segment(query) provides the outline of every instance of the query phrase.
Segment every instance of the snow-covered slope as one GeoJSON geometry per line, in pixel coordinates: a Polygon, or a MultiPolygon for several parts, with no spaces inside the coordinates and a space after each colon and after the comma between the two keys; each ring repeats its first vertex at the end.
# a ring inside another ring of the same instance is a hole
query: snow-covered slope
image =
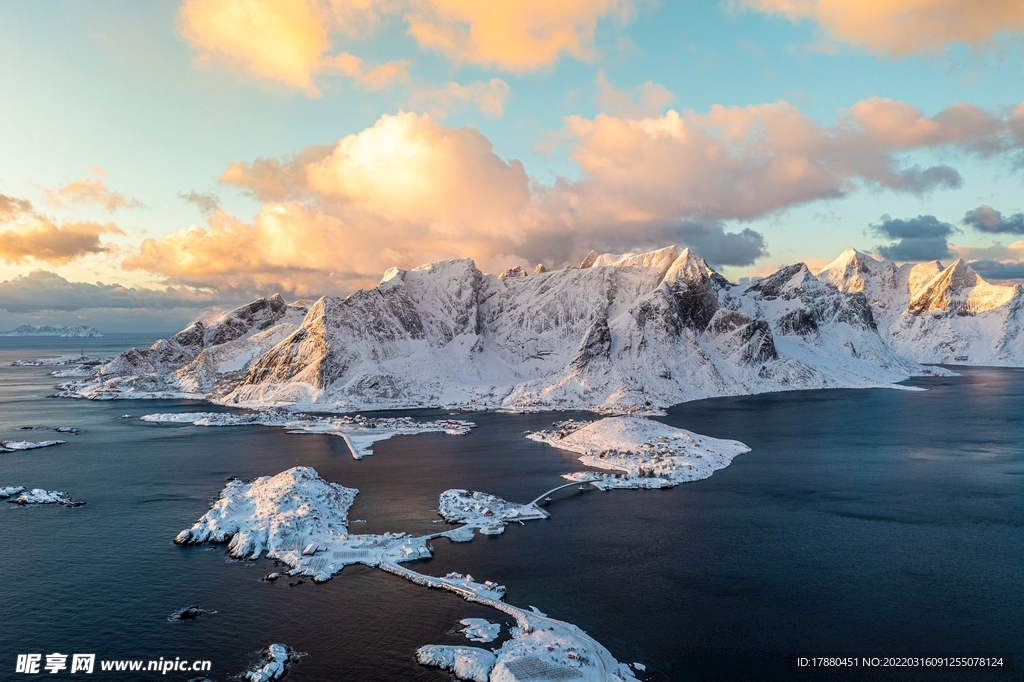
{"type": "Polygon", "coordinates": [[[268,298],[262,298],[230,312],[208,319],[201,318],[182,331],[168,339],[158,341],[146,350],[129,349],[101,368],[71,394],[66,391],[61,395],[78,395],[97,399],[174,397],[215,398],[231,389],[243,376],[250,363],[296,330],[308,308],[306,301],[288,305],[280,295],[268,298]]]}
{"type": "Polygon", "coordinates": [[[411,270],[389,269],[379,286],[343,297],[325,297],[310,306],[300,325],[279,296],[258,301],[206,326],[199,322],[147,351],[127,351],[86,381],[68,384],[64,394],[96,398],[170,396],[197,396],[249,407],[282,406],[345,410],[456,405],[521,409],[588,408],[602,410],[650,410],[692,399],[790,389],[887,385],[927,370],[893,353],[881,340],[864,295],[844,293],[812,276],[804,265],[793,266],[748,286],[733,286],[690,251],[665,248],[644,254],[590,254],[579,268],[497,277],[481,273],[469,259],[433,263],[411,270]]]}
{"type": "Polygon", "coordinates": [[[958,259],[947,267],[937,261],[899,266],[889,261],[878,261],[849,247],[819,273],[819,279],[847,293],[863,292],[871,306],[884,340],[895,351],[919,362],[953,364],[1024,366],[1024,289],[1020,285],[1004,286],[989,284],[962,260],[958,259]]]}

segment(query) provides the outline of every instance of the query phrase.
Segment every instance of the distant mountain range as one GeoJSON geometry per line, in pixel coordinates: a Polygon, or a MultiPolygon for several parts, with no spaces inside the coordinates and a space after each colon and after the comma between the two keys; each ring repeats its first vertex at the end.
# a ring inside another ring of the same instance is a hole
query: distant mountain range
{"type": "Polygon", "coordinates": [[[98,399],[190,396],[245,407],[293,406],[304,409],[357,410],[435,406],[529,410],[573,408],[607,411],[650,411],[698,398],[795,389],[884,386],[917,375],[947,373],[921,363],[1024,364],[1020,326],[1021,288],[988,285],[961,260],[946,268],[936,263],[911,267],[876,261],[850,249],[816,276],[802,263],[742,285],[731,284],[691,251],[669,247],[648,253],[589,255],[579,267],[527,275],[520,267],[497,276],[481,273],[469,259],[433,263],[411,270],[390,269],[377,287],[348,295],[287,304],[279,295],[259,300],[210,321],[200,321],[146,350],[127,350],[87,379],[62,386],[61,395],[98,399]]]}
{"type": "Polygon", "coordinates": [[[94,328],[85,326],[38,326],[25,324],[19,326],[12,330],[4,332],[0,332],[0,336],[45,336],[88,338],[102,337],[103,335],[94,328]]]}

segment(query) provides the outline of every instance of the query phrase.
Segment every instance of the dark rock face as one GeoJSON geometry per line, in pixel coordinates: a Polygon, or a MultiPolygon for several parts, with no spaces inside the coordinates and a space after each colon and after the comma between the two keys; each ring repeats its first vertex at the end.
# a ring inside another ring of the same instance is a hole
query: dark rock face
{"type": "Polygon", "coordinates": [[[582,340],[570,365],[572,369],[580,371],[599,360],[609,360],[612,340],[610,329],[606,318],[600,318],[593,323],[582,340]]]}
{"type": "Polygon", "coordinates": [[[813,278],[804,263],[788,266],[784,266],[771,275],[748,286],[746,292],[758,292],[763,300],[772,300],[780,297],[790,299],[800,295],[802,289],[798,286],[792,286],[792,280],[799,275],[803,275],[807,278],[813,278]]]}
{"type": "Polygon", "coordinates": [[[819,330],[817,322],[813,313],[808,308],[798,308],[782,316],[778,319],[777,326],[781,334],[786,335],[796,335],[808,337],[817,335],[819,330]]]}

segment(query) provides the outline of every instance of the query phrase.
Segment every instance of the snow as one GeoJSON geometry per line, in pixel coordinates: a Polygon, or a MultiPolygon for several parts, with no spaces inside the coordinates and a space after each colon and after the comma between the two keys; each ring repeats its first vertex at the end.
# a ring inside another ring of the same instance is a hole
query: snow
{"type": "MultiPolygon", "coordinates": [[[[515,617],[517,624],[510,637],[494,654],[470,647],[426,647],[417,654],[422,663],[444,667],[467,679],[513,680],[524,679],[524,671],[580,677],[585,680],[634,679],[627,665],[619,663],[606,649],[575,626],[548,617],[536,610],[529,611],[504,603],[505,587],[490,581],[479,582],[471,576],[452,572],[443,577],[423,575],[402,564],[432,557],[428,541],[443,534],[414,537],[404,533],[386,533],[382,535],[349,535],[348,512],[358,491],[322,479],[314,469],[297,466],[272,477],[262,477],[250,483],[230,480],[208,512],[174,539],[176,543],[228,542],[228,554],[237,559],[256,559],[264,553],[292,567],[288,574],[312,576],[315,582],[326,580],[349,564],[359,563],[379,568],[421,585],[451,591],[470,601],[482,603],[515,617]]],[[[506,518],[517,509],[531,510],[532,505],[514,505],[494,496],[458,490],[444,492],[441,499],[464,504],[460,512],[473,520],[484,518],[483,512],[495,510],[506,518]]],[[[497,635],[501,627],[480,619],[465,619],[465,633],[483,639],[497,635]]],[[[281,652],[268,653],[268,664],[249,673],[259,675],[280,669],[273,663],[283,661],[281,652]]],[[[275,679],[268,676],[247,678],[263,680],[275,679]]],[[[538,510],[536,518],[547,516],[538,510]]]]}
{"type": "Polygon", "coordinates": [[[548,518],[547,514],[532,504],[524,505],[508,502],[498,497],[486,493],[470,491],[462,489],[449,489],[442,493],[439,499],[438,514],[450,523],[461,523],[467,529],[478,528],[485,534],[500,534],[507,523],[512,522],[548,518]]]}
{"type": "Polygon", "coordinates": [[[12,497],[24,491],[26,489],[22,486],[10,486],[8,487],[0,487],[0,498],[12,497]]]}
{"type": "Polygon", "coordinates": [[[209,427],[244,426],[256,425],[283,428],[294,434],[324,434],[342,437],[348,445],[353,458],[358,459],[373,454],[372,447],[373,443],[401,435],[413,435],[422,433],[439,432],[451,435],[466,435],[476,426],[472,422],[448,419],[424,422],[418,422],[409,418],[367,418],[360,415],[351,416],[323,417],[269,411],[260,413],[238,414],[218,412],[164,413],[145,415],[139,419],[146,422],[170,424],[186,424],[209,427]]]}
{"type": "Polygon", "coordinates": [[[255,667],[242,674],[243,679],[253,682],[267,682],[280,679],[286,674],[288,665],[296,658],[296,654],[286,645],[276,643],[268,646],[262,653],[263,661],[255,667]]]}
{"type": "Polygon", "coordinates": [[[81,365],[97,365],[105,363],[110,360],[94,356],[80,355],[66,355],[62,356],[24,360],[17,360],[11,363],[12,366],[58,366],[81,365]]]}
{"type": "Polygon", "coordinates": [[[491,652],[482,648],[459,646],[426,645],[417,650],[416,655],[417,660],[420,664],[437,667],[452,672],[458,680],[471,680],[475,682],[488,682],[491,670],[495,664],[496,656],[491,652]]]}
{"type": "Polygon", "coordinates": [[[609,417],[589,423],[571,420],[553,423],[553,429],[528,434],[527,438],[582,455],[579,460],[587,466],[620,472],[626,475],[618,477],[596,477],[592,474],[572,474],[565,476],[569,481],[591,482],[596,487],[660,488],[709,477],[714,471],[728,466],[735,457],[751,449],[738,441],[711,438],[641,417],[609,417]]]}
{"type": "Polygon", "coordinates": [[[35,442],[29,441],[19,441],[5,440],[0,442],[0,447],[9,451],[38,449],[48,447],[64,444],[68,441],[60,440],[48,440],[35,442]]]}
{"type": "Polygon", "coordinates": [[[937,261],[899,265],[848,249],[820,272],[818,278],[833,284],[845,292],[862,292],[869,302],[883,340],[892,350],[917,362],[929,363],[1007,366],[1024,366],[1024,289],[1020,285],[1002,286],[988,283],[959,258],[947,267],[937,261]]]}
{"type": "Polygon", "coordinates": [[[488,643],[494,640],[500,633],[501,627],[501,623],[491,623],[485,619],[475,618],[461,619],[460,624],[466,626],[460,630],[469,640],[484,643],[488,643]]]}
{"type": "Polygon", "coordinates": [[[56,326],[46,325],[42,326],[30,325],[25,324],[6,332],[0,333],[0,336],[48,336],[94,338],[103,337],[95,328],[80,325],[76,326],[56,326]]]}
{"type": "MultiPolygon", "coordinates": [[[[27,491],[22,487],[19,494],[7,502],[23,506],[33,505],[58,504],[69,507],[75,507],[84,505],[84,502],[80,502],[72,501],[65,492],[51,491],[37,488],[27,491]]],[[[15,488],[5,488],[0,490],[5,491],[17,490],[15,488]]],[[[0,495],[0,497],[8,497],[12,495],[0,495]]]]}
{"type": "Polygon", "coordinates": [[[377,287],[342,298],[327,296],[308,306],[286,305],[280,297],[261,299],[214,320],[202,320],[146,351],[129,350],[86,379],[63,384],[58,395],[99,399],[136,398],[200,398],[227,405],[257,409],[279,407],[297,411],[352,412],[360,410],[429,407],[516,410],[589,409],[612,414],[653,414],[672,404],[706,397],[811,388],[884,386],[931,371],[897,353],[880,338],[863,294],[841,292],[833,283],[817,279],[801,264],[741,287],[729,283],[692,252],[668,247],[648,253],[589,255],[583,267],[502,278],[481,273],[469,259],[433,263],[412,270],[390,269],[377,287]]]}

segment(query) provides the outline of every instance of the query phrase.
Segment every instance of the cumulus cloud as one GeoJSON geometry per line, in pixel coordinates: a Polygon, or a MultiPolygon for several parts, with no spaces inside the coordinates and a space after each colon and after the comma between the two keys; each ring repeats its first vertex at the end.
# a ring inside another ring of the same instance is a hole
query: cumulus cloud
{"type": "Polygon", "coordinates": [[[1024,212],[1004,217],[1001,212],[987,205],[983,205],[971,211],[967,212],[962,222],[983,232],[998,233],[1024,234],[1024,212]]]}
{"type": "Polygon", "coordinates": [[[189,193],[178,193],[179,198],[193,205],[204,215],[211,215],[217,211],[221,205],[219,197],[215,194],[211,192],[207,193],[199,193],[192,189],[189,193]]]}
{"type": "Polygon", "coordinates": [[[303,90],[311,97],[321,93],[313,78],[318,73],[341,73],[372,89],[379,89],[393,82],[407,80],[407,63],[401,60],[370,67],[360,58],[344,52],[331,55],[330,33],[334,32],[352,35],[376,22],[381,11],[388,9],[389,3],[371,0],[203,0],[185,0],[179,11],[181,34],[199,53],[201,61],[226,63],[232,69],[303,90]]]}
{"type": "MultiPolygon", "coordinates": [[[[474,128],[449,128],[427,114],[404,113],[382,116],[373,126],[328,146],[312,147],[282,159],[266,158],[232,164],[220,179],[257,197],[263,204],[253,220],[243,220],[219,210],[205,224],[146,241],[125,265],[169,276],[173,282],[198,286],[277,287],[302,295],[342,291],[373,284],[389,266],[409,267],[433,260],[469,256],[486,272],[524,263],[562,264],[576,261],[589,249],[616,251],[685,244],[718,265],[747,265],[766,254],[766,241],[758,231],[728,222],[758,218],[794,205],[844,194],[864,186],[912,194],[959,185],[959,174],[950,166],[908,167],[899,161],[904,153],[939,149],[964,155],[994,155],[1018,150],[1011,128],[1015,114],[994,114],[960,104],[930,117],[892,100],[866,100],[843,112],[833,125],[820,125],[786,102],[748,107],[713,107],[708,113],[674,112],[638,119],[599,114],[595,118],[569,117],[559,135],[579,173],[547,184],[530,179],[520,162],[497,157],[489,140],[474,128]]],[[[878,229],[897,243],[884,246],[892,257],[907,260],[948,255],[947,232],[924,235],[896,234],[903,221],[890,221],[878,229]]]]}
{"type": "Polygon", "coordinates": [[[66,263],[79,256],[107,251],[108,247],[100,242],[100,234],[124,234],[117,226],[111,223],[102,224],[94,222],[66,222],[59,225],[47,219],[39,219],[29,224],[0,230],[0,258],[9,263],[21,263],[31,259],[57,264],[66,263]]]}
{"type": "Polygon", "coordinates": [[[636,229],[688,218],[704,220],[753,219],[790,206],[840,196],[863,186],[919,195],[936,189],[960,187],[961,177],[954,168],[942,164],[925,167],[900,162],[906,152],[946,148],[966,154],[993,155],[1021,149],[1012,131],[1020,114],[995,114],[967,105],[956,105],[929,117],[905,103],[875,98],[855,103],[830,126],[821,125],[787,102],[741,107],[714,106],[707,113],[669,111],[661,116],[633,119],[600,114],[592,119],[572,115],[566,119],[561,135],[581,173],[575,181],[562,180],[538,192],[537,203],[545,215],[556,216],[568,228],[581,229],[590,236],[609,230],[636,229]]]}
{"type": "Polygon", "coordinates": [[[503,79],[493,78],[486,82],[481,81],[463,85],[451,81],[439,88],[414,90],[410,97],[410,107],[416,110],[424,110],[436,118],[443,118],[453,109],[466,104],[474,105],[488,118],[502,118],[504,111],[504,106],[511,95],[511,89],[503,79]]]}
{"type": "Polygon", "coordinates": [[[266,200],[253,222],[242,221],[222,211],[212,216],[207,227],[194,227],[142,243],[140,253],[124,262],[126,267],[159,272],[178,282],[257,287],[273,284],[302,295],[343,290],[375,283],[386,268],[396,265],[412,267],[426,261],[472,255],[486,268],[503,249],[506,254],[525,238],[521,215],[530,202],[529,180],[519,161],[505,162],[494,154],[490,141],[473,128],[447,128],[428,115],[404,114],[384,116],[372,127],[341,139],[333,148],[300,154],[285,162],[266,160],[231,167],[230,180],[266,200]]]}
{"type": "Polygon", "coordinates": [[[871,226],[877,235],[900,241],[889,245],[877,247],[877,251],[885,258],[898,261],[918,261],[935,260],[949,257],[951,252],[946,238],[956,231],[952,225],[940,221],[933,215],[920,215],[915,218],[895,219],[883,214],[880,224],[871,226]]]}
{"type": "Polygon", "coordinates": [[[75,204],[97,204],[112,212],[122,208],[135,208],[139,206],[138,202],[108,188],[102,178],[107,175],[106,171],[99,167],[89,167],[89,171],[95,176],[76,180],[61,186],[54,190],[44,188],[47,204],[56,207],[65,207],[68,203],[75,204]]]}
{"type": "Polygon", "coordinates": [[[659,115],[676,97],[663,85],[647,82],[629,91],[619,91],[609,82],[602,71],[598,71],[596,82],[598,89],[596,100],[599,107],[607,113],[624,118],[642,118],[659,115]]]}
{"type": "Polygon", "coordinates": [[[306,166],[324,158],[332,152],[333,147],[329,145],[316,145],[308,148],[286,159],[258,158],[251,163],[237,162],[230,164],[218,180],[222,183],[238,187],[252,196],[262,201],[281,201],[303,196],[307,193],[306,186],[306,166]]]}
{"type": "Polygon", "coordinates": [[[201,61],[225,63],[230,69],[299,89],[314,97],[321,94],[315,76],[336,72],[353,78],[362,85],[376,90],[408,79],[408,62],[400,59],[369,67],[360,57],[347,52],[333,53],[332,40],[363,36],[385,17],[402,14],[408,26],[408,32],[422,47],[438,51],[457,63],[469,63],[519,73],[552,65],[563,53],[586,61],[594,56],[593,37],[599,20],[607,18],[622,22],[630,20],[633,0],[563,0],[553,3],[542,0],[518,0],[514,2],[478,2],[474,0],[185,0],[179,11],[181,36],[198,51],[201,61]]]}
{"type": "Polygon", "coordinates": [[[54,273],[37,269],[27,275],[0,282],[0,308],[12,313],[27,313],[45,311],[73,311],[98,308],[143,309],[204,308],[221,301],[221,297],[209,292],[170,287],[163,289],[129,288],[115,284],[72,282],[54,273]]]}
{"type": "Polygon", "coordinates": [[[441,52],[457,63],[470,63],[518,73],[552,65],[563,52],[582,60],[592,59],[594,53],[592,42],[598,19],[612,18],[624,23],[631,18],[633,8],[631,0],[564,0],[553,3],[546,0],[520,0],[516,2],[479,2],[475,0],[412,0],[412,10],[406,14],[410,34],[421,46],[441,52]]]}
{"type": "Polygon", "coordinates": [[[733,5],[761,12],[780,15],[791,21],[809,20],[817,23],[828,39],[865,48],[874,55],[901,57],[916,53],[941,52],[954,42],[974,46],[985,44],[1001,31],[1024,32],[1024,8],[1018,0],[980,0],[970,3],[953,0],[825,0],[732,0],[733,5]]]}

